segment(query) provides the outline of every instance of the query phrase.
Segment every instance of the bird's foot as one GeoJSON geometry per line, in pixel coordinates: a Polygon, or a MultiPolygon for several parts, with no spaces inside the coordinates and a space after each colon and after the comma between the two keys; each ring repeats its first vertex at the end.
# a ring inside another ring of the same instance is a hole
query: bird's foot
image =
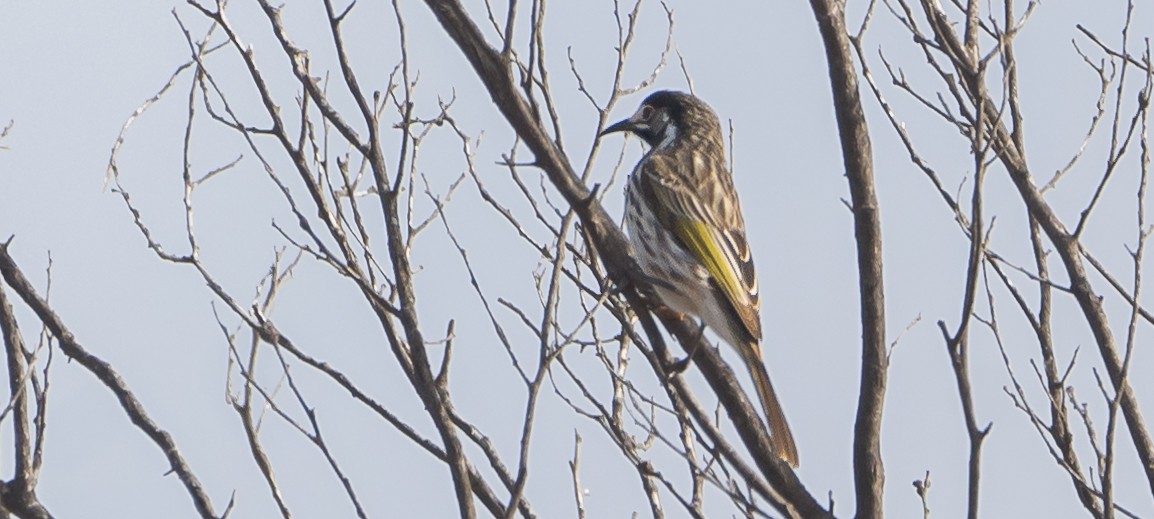
{"type": "MultiPolygon", "coordinates": [[[[704,333],[705,325],[703,322],[698,328],[697,332],[692,340],[688,341],[687,348],[687,355],[683,358],[672,363],[669,369],[670,374],[679,374],[685,371],[693,358],[697,353],[704,342],[704,333]]],[[[680,319],[685,318],[685,314],[677,313],[675,319],[680,319]]],[[[665,308],[666,311],[672,312],[672,310],[665,308]]]]}

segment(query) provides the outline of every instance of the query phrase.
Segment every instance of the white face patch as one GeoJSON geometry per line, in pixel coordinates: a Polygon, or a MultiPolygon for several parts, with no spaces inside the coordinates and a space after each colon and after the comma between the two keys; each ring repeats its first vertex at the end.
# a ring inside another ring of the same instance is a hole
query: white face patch
{"type": "Polygon", "coordinates": [[[665,136],[661,138],[661,142],[657,145],[659,150],[660,149],[664,150],[673,144],[677,137],[677,127],[672,125],[667,125],[665,128],[665,136]]]}
{"type": "Polygon", "coordinates": [[[658,149],[664,149],[672,145],[672,144],[676,139],[678,135],[678,129],[675,124],[674,124],[668,120],[668,115],[663,113],[660,117],[662,125],[664,129],[662,139],[657,146],[658,149]]]}

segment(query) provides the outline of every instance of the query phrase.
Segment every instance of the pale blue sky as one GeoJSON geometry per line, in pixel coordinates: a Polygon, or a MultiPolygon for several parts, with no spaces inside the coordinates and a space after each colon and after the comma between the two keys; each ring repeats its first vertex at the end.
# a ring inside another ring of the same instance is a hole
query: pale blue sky
{"type": "MultiPolygon", "coordinates": [[[[135,0],[109,6],[83,1],[31,2],[0,0],[0,123],[16,122],[0,153],[0,240],[15,234],[11,253],[42,286],[48,254],[53,256],[52,303],[84,346],[115,365],[158,422],[172,433],[220,511],[236,491],[236,517],[271,517],[276,510],[247,452],[236,416],[224,402],[227,350],[212,317],[212,296],[192,270],[162,263],[148,250],[117,195],[101,190],[111,145],[128,115],[159,88],[189,52],[171,12],[174,8],[197,35],[206,27],[199,15],[179,1],[135,0]]],[[[817,497],[832,492],[840,516],[853,509],[851,438],[857,386],[859,331],[853,234],[821,43],[809,7],[804,2],[674,2],[676,40],[700,96],[736,128],[734,170],[762,283],[766,359],[799,443],[802,482],[817,497]]],[[[967,245],[930,183],[914,168],[863,83],[871,126],[884,236],[889,339],[920,315],[893,354],[883,434],[889,515],[919,517],[922,507],[909,483],[931,471],[930,505],[936,519],[964,516],[967,446],[954,382],[936,322],[957,324],[967,245]]],[[[158,450],[126,420],[113,397],[85,370],[58,357],[53,373],[46,463],[38,496],[59,517],[193,517],[191,503],[158,450]]],[[[1077,148],[1094,109],[1098,82],[1069,42],[1101,56],[1074,26],[1080,23],[1115,45],[1125,8],[1118,2],[1049,2],[1041,5],[1016,43],[1031,165],[1041,179],[1064,165],[1077,148]]],[[[414,250],[423,320],[430,332],[458,319],[453,387],[456,405],[512,455],[510,419],[522,410],[514,373],[466,283],[463,267],[438,225],[414,250]]],[[[974,329],[971,361],[979,421],[995,423],[985,447],[982,513],[987,517],[1082,517],[1068,479],[1052,462],[1034,431],[1001,390],[1008,380],[995,344],[984,329],[974,329]]],[[[455,512],[447,470],[320,379],[302,375],[332,442],[374,517],[451,517],[455,512]]],[[[305,260],[274,314],[297,342],[340,369],[430,435],[432,430],[354,290],[324,266],[305,260]]],[[[205,260],[229,290],[249,297],[281,241],[268,223],[293,221],[255,161],[248,161],[197,191],[197,227],[205,260]]],[[[548,393],[540,406],[530,496],[542,517],[574,517],[568,474],[574,430],[584,437],[583,475],[590,517],[625,517],[645,510],[637,481],[599,431],[548,393]]],[[[463,59],[420,2],[401,2],[408,19],[412,67],[421,73],[418,100],[430,114],[438,97],[458,96],[454,114],[466,132],[484,135],[477,160],[495,192],[517,205],[518,197],[498,161],[510,142],[509,130],[463,59]]],[[[596,131],[596,116],[575,89],[564,50],[569,47],[594,95],[605,96],[616,43],[611,7],[606,2],[552,2],[548,23],[552,69],[569,157],[581,162],[596,131]]],[[[188,75],[165,100],[138,122],[121,155],[122,178],[160,242],[183,252],[180,153],[188,75]]],[[[939,88],[909,40],[883,8],[876,14],[867,44],[871,66],[926,157],[953,190],[973,164],[955,131],[928,117],[885,79],[877,47],[923,89],[939,88]]],[[[532,306],[535,257],[465,184],[447,211],[454,231],[470,252],[487,294],[532,306]]],[[[352,511],[317,454],[276,420],[268,420],[264,437],[297,517],[351,517],[352,511]]],[[[1128,280],[1126,249],[1135,242],[1133,207],[1136,168],[1120,171],[1086,237],[1087,246],[1128,280]]],[[[361,1],[348,30],[361,81],[381,87],[398,56],[388,4],[361,1]]],[[[1104,429],[1103,405],[1092,379],[1097,352],[1071,298],[1058,297],[1056,332],[1062,360],[1082,347],[1072,380],[1104,429]]],[[[997,216],[993,247],[1022,264],[1030,264],[1020,201],[1003,173],[995,168],[988,177],[988,214],[997,216]]],[[[1068,222],[1074,222],[1102,168],[1106,140],[1100,134],[1077,169],[1049,197],[1068,222]]],[[[1042,406],[1029,364],[1038,350],[1004,290],[999,290],[999,316],[1016,371],[1042,406]]],[[[283,13],[298,45],[314,49],[319,64],[331,60],[318,8],[310,2],[289,2],[283,13]]],[[[627,79],[634,82],[647,74],[665,40],[661,5],[648,1],[627,79]]],[[[1122,433],[1117,500],[1141,516],[1154,515],[1154,504],[1122,433]]],[[[284,62],[249,1],[232,0],[230,14],[269,71],[284,62]]],[[[430,141],[424,171],[439,193],[463,170],[458,146],[447,133],[430,141]]],[[[203,124],[193,165],[203,172],[246,152],[232,134],[203,124]]],[[[223,51],[211,61],[242,115],[262,121],[233,54],[223,51]]],[[[1135,13],[1134,41],[1154,34],[1154,14],[1143,4],[1135,13]]],[[[595,167],[594,182],[605,182],[621,141],[612,139],[595,167]]],[[[1146,374],[1153,368],[1146,326],[1131,370],[1146,374]]],[[[1154,402],[1154,381],[1138,376],[1131,381],[1145,410],[1154,402]]],[[[654,87],[687,88],[675,61],[654,87]]],[[[1115,334],[1124,338],[1126,309],[1108,296],[1115,334]]],[[[281,67],[272,86],[289,102],[294,85],[281,67]]],[[[527,338],[511,314],[499,313],[514,340],[527,338]]],[[[613,119],[629,115],[646,91],[619,105],[613,119]]],[[[612,215],[620,215],[620,181],[606,199],[612,215]]],[[[851,26],[857,26],[864,2],[851,2],[851,26]]],[[[28,311],[19,310],[27,334],[37,329],[28,311]]],[[[629,140],[627,163],[635,162],[641,148],[629,140]]],[[[653,381],[635,368],[642,386],[653,381]]]]}

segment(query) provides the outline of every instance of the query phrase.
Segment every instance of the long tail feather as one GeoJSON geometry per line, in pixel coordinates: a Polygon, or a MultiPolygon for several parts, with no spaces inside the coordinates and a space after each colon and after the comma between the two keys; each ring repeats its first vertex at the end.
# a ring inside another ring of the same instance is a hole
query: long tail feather
{"type": "Polygon", "coordinates": [[[750,343],[743,350],[743,359],[753,380],[763,407],[774,447],[779,458],[787,462],[795,468],[799,466],[798,454],[794,439],[772,385],[767,371],[761,359],[757,343],[750,343]]]}

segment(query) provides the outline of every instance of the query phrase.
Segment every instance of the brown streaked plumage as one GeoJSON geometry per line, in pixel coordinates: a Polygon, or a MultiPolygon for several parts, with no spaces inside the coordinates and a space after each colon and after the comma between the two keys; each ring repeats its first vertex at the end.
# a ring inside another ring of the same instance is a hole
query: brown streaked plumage
{"type": "Polygon", "coordinates": [[[695,315],[739,352],[756,386],[778,457],[797,467],[798,461],[796,446],[760,354],[761,327],[758,285],[737,194],[726,161],[724,143],[718,118],[710,107],[692,94],[662,90],[649,96],[633,116],[605,129],[601,135],[621,131],[633,132],[652,147],[630,174],[626,196],[626,228],[643,272],[657,281],[655,288],[663,303],[674,311],[695,315]]]}

